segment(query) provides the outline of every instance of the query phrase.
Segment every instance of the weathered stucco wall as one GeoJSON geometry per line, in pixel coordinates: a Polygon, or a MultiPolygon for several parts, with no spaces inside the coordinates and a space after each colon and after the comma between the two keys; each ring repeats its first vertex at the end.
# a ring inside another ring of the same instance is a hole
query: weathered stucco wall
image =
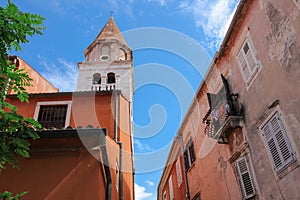
{"type": "MultiPolygon", "coordinates": [[[[190,189],[191,199],[199,191],[201,199],[242,199],[241,185],[238,180],[235,161],[245,155],[256,193],[254,199],[300,199],[300,192],[300,169],[299,164],[300,142],[299,127],[300,111],[299,107],[300,101],[300,58],[300,39],[299,35],[300,29],[300,2],[295,0],[275,0],[271,1],[255,0],[253,1],[241,1],[244,7],[237,17],[233,28],[233,32],[228,35],[227,41],[217,54],[197,94],[198,106],[191,106],[179,130],[183,134],[185,143],[192,136],[196,155],[196,160],[187,173],[190,189]],[[239,94],[239,100],[244,108],[244,118],[242,126],[231,132],[229,138],[229,144],[217,144],[217,141],[205,135],[204,130],[206,125],[202,123],[202,119],[209,109],[206,93],[217,93],[222,84],[220,74],[223,74],[228,81],[231,91],[239,94]],[[295,159],[282,170],[278,172],[274,170],[261,128],[275,112],[279,113],[289,142],[290,142],[295,159]],[[257,62],[257,70],[246,84],[237,57],[240,51],[244,47],[245,41],[250,41],[252,50],[257,62]]],[[[163,174],[162,180],[166,178],[169,174],[163,174]]]]}

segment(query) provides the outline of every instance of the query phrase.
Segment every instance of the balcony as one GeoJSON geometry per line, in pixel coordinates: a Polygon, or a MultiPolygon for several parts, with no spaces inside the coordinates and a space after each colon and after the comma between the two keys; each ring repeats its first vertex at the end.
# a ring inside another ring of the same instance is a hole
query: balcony
{"type": "Polygon", "coordinates": [[[226,79],[222,76],[223,85],[224,87],[216,94],[207,93],[210,108],[203,119],[203,121],[206,125],[205,132],[209,137],[217,140],[221,144],[229,144],[229,139],[230,133],[232,133],[234,129],[242,127],[243,121],[243,108],[242,104],[238,100],[238,94],[234,94],[230,92],[229,86],[226,79]]]}
{"type": "Polygon", "coordinates": [[[91,91],[109,91],[116,90],[117,88],[117,84],[115,83],[109,83],[107,84],[95,84],[91,85],[91,91]]]}

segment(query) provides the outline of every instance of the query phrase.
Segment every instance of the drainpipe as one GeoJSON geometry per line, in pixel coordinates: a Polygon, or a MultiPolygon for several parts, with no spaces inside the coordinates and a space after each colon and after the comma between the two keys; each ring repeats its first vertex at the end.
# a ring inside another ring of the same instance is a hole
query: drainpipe
{"type": "Polygon", "coordinates": [[[187,171],[185,163],[184,154],[184,146],[183,139],[181,134],[179,134],[174,138],[177,139],[177,142],[179,139],[180,145],[182,158],[184,170],[185,187],[186,189],[186,199],[189,200],[190,200],[189,184],[188,181],[187,175],[187,171]]]}
{"type": "Polygon", "coordinates": [[[123,146],[122,142],[116,142],[118,143],[120,147],[119,158],[119,200],[123,200],[123,160],[122,162],[123,158],[123,146]]]}
{"type": "Polygon", "coordinates": [[[114,122],[114,141],[117,142],[118,138],[118,134],[119,118],[119,106],[118,108],[119,100],[119,92],[117,91],[113,91],[114,103],[114,119],[115,117],[114,122]]]}
{"type": "Polygon", "coordinates": [[[123,146],[122,142],[118,141],[119,129],[118,130],[119,124],[119,96],[120,92],[118,91],[113,91],[114,101],[114,119],[115,117],[114,124],[114,141],[118,144],[120,148],[119,157],[119,194],[119,200],[123,200],[123,163],[123,146]]]}

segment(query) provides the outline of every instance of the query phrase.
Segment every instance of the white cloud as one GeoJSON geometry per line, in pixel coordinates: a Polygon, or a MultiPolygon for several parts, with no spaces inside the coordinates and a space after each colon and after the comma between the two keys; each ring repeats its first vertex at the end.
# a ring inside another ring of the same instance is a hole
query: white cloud
{"type": "Polygon", "coordinates": [[[62,92],[70,91],[74,91],[75,89],[78,71],[75,63],[69,62],[62,58],[58,58],[57,63],[50,63],[43,57],[39,55],[38,56],[39,61],[40,59],[40,63],[43,67],[41,71],[41,75],[56,87],[62,92]]]}
{"type": "Polygon", "coordinates": [[[148,197],[150,197],[154,194],[150,193],[146,192],[146,191],[145,187],[139,185],[135,183],[134,185],[135,189],[134,187],[135,191],[135,200],[142,200],[148,197]]]}
{"type": "Polygon", "coordinates": [[[150,181],[151,180],[146,180],[146,183],[150,186],[154,186],[155,185],[154,182],[150,181]]]}
{"type": "Polygon", "coordinates": [[[187,13],[191,13],[194,19],[196,27],[202,27],[204,34],[213,42],[208,45],[213,45],[213,47],[218,48],[222,40],[225,35],[234,14],[236,6],[238,2],[237,0],[215,0],[211,1],[207,0],[195,0],[191,1],[185,0],[180,3],[179,8],[183,11],[187,13]]]}
{"type": "Polygon", "coordinates": [[[136,139],[135,138],[134,143],[139,150],[144,151],[150,151],[153,149],[147,144],[145,144],[140,141],[141,140],[136,139]]]}
{"type": "Polygon", "coordinates": [[[162,6],[164,6],[168,3],[167,2],[166,0],[148,0],[148,2],[151,2],[158,3],[162,6]]]}

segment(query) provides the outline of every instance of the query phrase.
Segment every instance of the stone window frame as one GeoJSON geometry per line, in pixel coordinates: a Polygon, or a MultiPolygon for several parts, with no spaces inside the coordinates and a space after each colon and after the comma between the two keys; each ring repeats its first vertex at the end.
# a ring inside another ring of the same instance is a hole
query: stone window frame
{"type": "Polygon", "coordinates": [[[34,118],[37,122],[38,118],[41,104],[42,105],[66,105],[68,106],[67,109],[66,117],[65,122],[65,126],[64,128],[68,127],[70,124],[71,111],[72,101],[49,101],[45,102],[37,102],[35,110],[33,120],[34,118]]]}

